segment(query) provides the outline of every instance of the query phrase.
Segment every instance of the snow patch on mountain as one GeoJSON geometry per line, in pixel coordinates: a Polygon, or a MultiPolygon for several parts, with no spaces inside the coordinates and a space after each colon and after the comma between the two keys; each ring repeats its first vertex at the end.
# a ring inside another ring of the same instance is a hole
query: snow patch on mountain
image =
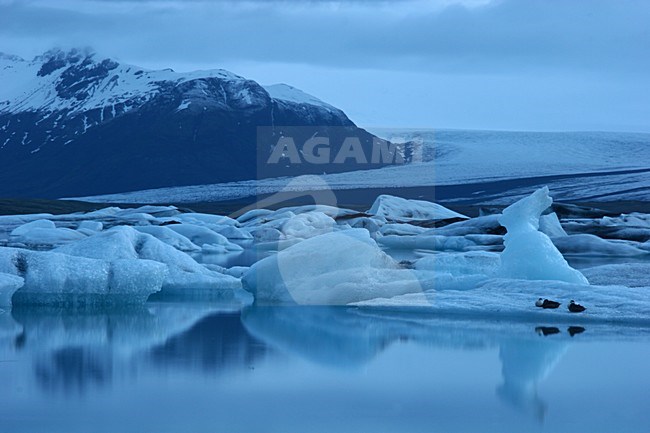
{"type": "Polygon", "coordinates": [[[326,109],[339,111],[338,109],[307,93],[286,84],[281,83],[262,87],[265,89],[273,99],[299,104],[307,104],[322,107],[326,109]]]}
{"type": "MultiPolygon", "coordinates": [[[[14,56],[0,55],[0,73],[4,84],[0,89],[0,113],[15,113],[27,111],[55,112],[65,110],[71,115],[101,108],[109,108],[102,115],[116,115],[116,105],[125,104],[123,111],[143,104],[160,92],[162,83],[169,82],[177,86],[190,81],[211,78],[217,78],[235,82],[244,82],[248,80],[229,72],[221,69],[183,73],[177,73],[170,69],[160,70],[150,70],[127,64],[121,64],[110,59],[99,60],[94,53],[77,49],[69,51],[52,50],[29,61],[14,56]]],[[[248,103],[252,102],[250,95],[241,93],[248,103]]]]}

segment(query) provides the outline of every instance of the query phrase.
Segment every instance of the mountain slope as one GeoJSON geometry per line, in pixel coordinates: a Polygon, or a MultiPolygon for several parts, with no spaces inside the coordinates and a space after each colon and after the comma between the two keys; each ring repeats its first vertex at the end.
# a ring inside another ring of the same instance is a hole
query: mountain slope
{"type": "Polygon", "coordinates": [[[281,175],[346,171],[356,168],[346,164],[276,166],[268,173],[262,172],[270,147],[289,126],[306,127],[289,131],[298,142],[316,134],[327,136],[335,143],[344,136],[357,136],[365,147],[370,145],[374,136],[359,128],[340,110],[287,85],[264,86],[223,70],[177,73],[171,70],[152,71],[106,59],[98,59],[92,52],[52,50],[29,61],[14,56],[0,55],[0,163],[0,196],[29,197],[53,197],[110,193],[161,187],[212,183],[281,175]],[[268,127],[260,134],[257,127],[268,127]]]}

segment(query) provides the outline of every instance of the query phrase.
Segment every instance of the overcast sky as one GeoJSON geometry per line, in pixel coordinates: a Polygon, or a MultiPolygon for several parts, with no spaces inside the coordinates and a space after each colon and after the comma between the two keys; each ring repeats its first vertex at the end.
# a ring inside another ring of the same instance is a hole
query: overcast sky
{"type": "Polygon", "coordinates": [[[141,66],[156,68],[171,67],[179,71],[220,67],[266,84],[286,82],[345,110],[354,121],[363,126],[536,130],[593,130],[650,131],[650,2],[643,0],[481,0],[319,1],[133,0],[0,0],[0,51],[31,58],[52,47],[92,47],[98,54],[141,66]]]}

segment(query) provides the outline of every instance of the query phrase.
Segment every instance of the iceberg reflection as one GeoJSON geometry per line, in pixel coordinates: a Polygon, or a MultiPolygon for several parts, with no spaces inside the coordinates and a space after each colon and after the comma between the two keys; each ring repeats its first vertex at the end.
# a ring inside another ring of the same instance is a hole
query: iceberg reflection
{"type": "MultiPolygon", "coordinates": [[[[499,398],[509,405],[542,421],[547,405],[537,396],[537,385],[546,378],[561,358],[572,339],[563,327],[561,334],[539,335],[529,323],[498,322],[441,318],[425,314],[409,314],[348,307],[316,307],[294,306],[271,307],[251,306],[244,309],[225,305],[157,303],[141,307],[108,311],[74,311],[38,308],[15,309],[11,315],[0,314],[0,354],[3,358],[22,357],[27,368],[24,373],[32,376],[40,389],[48,393],[81,394],[92,388],[108,387],[116,381],[140,380],[142,375],[155,378],[163,372],[198,374],[201,378],[235,371],[248,372],[263,362],[273,370],[288,362],[279,353],[335,369],[357,369],[368,365],[390,346],[407,342],[432,348],[467,350],[498,351],[502,381],[496,391],[499,398]]],[[[455,369],[457,365],[441,365],[433,358],[430,362],[439,369],[455,369]]],[[[498,376],[498,370],[494,369],[487,376],[498,376]]]]}
{"type": "Polygon", "coordinates": [[[497,389],[497,394],[503,402],[542,421],[546,410],[546,405],[537,395],[537,385],[548,376],[565,352],[569,342],[562,335],[560,340],[552,341],[538,335],[528,324],[492,323],[434,318],[425,315],[392,313],[341,307],[252,307],[244,310],[242,320],[246,328],[251,334],[283,352],[290,353],[316,363],[337,368],[351,368],[363,366],[395,342],[409,341],[432,347],[468,350],[498,348],[503,382],[497,389]]]}

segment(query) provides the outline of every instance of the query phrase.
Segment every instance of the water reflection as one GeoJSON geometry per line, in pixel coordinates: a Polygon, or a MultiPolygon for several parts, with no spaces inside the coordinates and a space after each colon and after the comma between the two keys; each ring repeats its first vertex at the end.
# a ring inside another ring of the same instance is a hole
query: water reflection
{"type": "Polygon", "coordinates": [[[502,371],[503,383],[497,388],[497,394],[501,400],[515,408],[531,415],[539,421],[543,422],[548,405],[538,396],[537,391],[538,384],[547,377],[566,351],[568,343],[560,342],[551,342],[546,340],[514,339],[500,343],[499,355],[502,365],[502,371]]]}
{"type": "Polygon", "coordinates": [[[366,366],[393,345],[408,343],[434,348],[469,350],[496,350],[501,364],[501,383],[495,391],[502,402],[541,421],[546,414],[546,404],[537,394],[537,385],[548,376],[573,340],[569,336],[582,332],[574,327],[558,334],[548,330],[553,327],[456,320],[342,307],[248,307],[243,310],[218,304],[158,303],[139,308],[104,311],[75,311],[40,308],[22,308],[0,316],[0,351],[3,357],[21,357],[31,370],[38,387],[46,393],[81,394],[92,389],[109,387],[117,381],[138,381],[138,372],[154,370],[217,375],[234,371],[249,372],[263,361],[286,362],[284,355],[334,369],[353,370],[366,366]]]}
{"type": "MultiPolygon", "coordinates": [[[[325,365],[347,368],[360,366],[366,363],[395,342],[411,341],[433,347],[456,348],[467,350],[498,347],[502,370],[503,383],[497,388],[497,394],[503,402],[542,421],[546,410],[546,404],[537,396],[537,386],[550,372],[566,351],[567,341],[553,342],[540,339],[524,324],[519,327],[506,326],[509,332],[504,332],[504,328],[491,324],[415,317],[411,314],[368,313],[367,311],[337,307],[257,307],[246,309],[242,315],[242,320],[249,331],[258,338],[279,349],[325,365]]],[[[541,335],[551,335],[561,332],[555,327],[540,326],[534,330],[541,335]]]]}
{"type": "Polygon", "coordinates": [[[37,357],[35,364],[35,374],[38,385],[44,390],[51,393],[61,391],[66,394],[82,394],[90,387],[104,387],[111,383],[113,376],[113,358],[109,352],[95,348],[79,347],[64,347],[53,351],[43,356],[37,357]]]}
{"type": "Polygon", "coordinates": [[[217,372],[222,373],[230,369],[252,369],[258,361],[266,358],[269,354],[268,345],[250,336],[242,325],[239,313],[210,314],[186,331],[171,337],[163,344],[153,347],[146,358],[154,365],[160,368],[182,368],[191,369],[198,368],[206,372],[217,372]]]}

